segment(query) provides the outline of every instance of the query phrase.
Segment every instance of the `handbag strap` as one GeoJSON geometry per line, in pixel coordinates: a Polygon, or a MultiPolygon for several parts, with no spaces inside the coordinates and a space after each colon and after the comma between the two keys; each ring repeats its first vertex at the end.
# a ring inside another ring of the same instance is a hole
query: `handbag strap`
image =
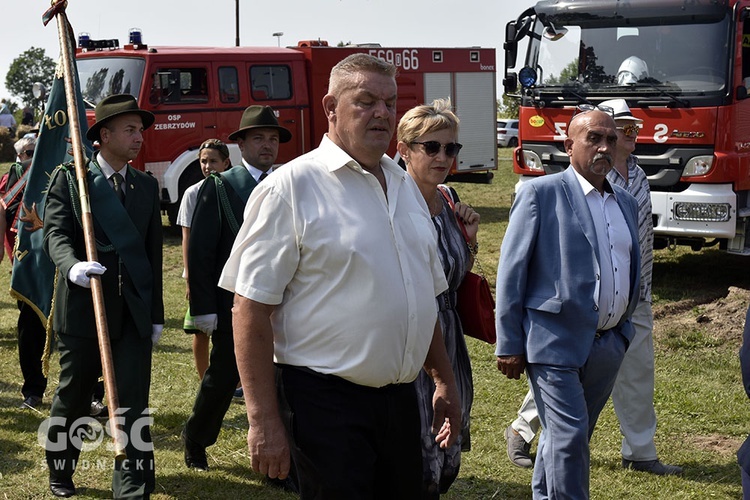
{"type": "MultiPolygon", "coordinates": [[[[448,203],[455,218],[461,230],[467,244],[470,247],[470,238],[469,237],[463,222],[461,219],[455,216],[455,203],[453,199],[452,194],[447,186],[443,185],[438,185],[439,190],[448,203]]],[[[472,249],[470,248],[470,252],[472,249]]]]}
{"type": "Polygon", "coordinates": [[[452,194],[447,186],[439,184],[438,189],[449,204],[455,220],[457,221],[458,225],[462,232],[469,252],[474,259],[474,262],[482,278],[486,279],[485,274],[473,246],[470,243],[470,239],[463,222],[455,213],[455,203],[453,199],[452,194]]]}

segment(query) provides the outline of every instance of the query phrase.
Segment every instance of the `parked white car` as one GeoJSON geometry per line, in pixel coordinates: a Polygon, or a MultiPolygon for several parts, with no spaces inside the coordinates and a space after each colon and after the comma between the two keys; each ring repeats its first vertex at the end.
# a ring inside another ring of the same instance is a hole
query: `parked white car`
{"type": "Polygon", "coordinates": [[[497,121],[497,143],[498,147],[518,147],[518,120],[514,119],[502,119],[497,121]]]}

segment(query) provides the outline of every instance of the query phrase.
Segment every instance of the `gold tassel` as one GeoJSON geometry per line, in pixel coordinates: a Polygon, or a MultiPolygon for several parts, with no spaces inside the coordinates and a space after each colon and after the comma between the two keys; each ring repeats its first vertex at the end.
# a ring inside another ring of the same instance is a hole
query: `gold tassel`
{"type": "Polygon", "coordinates": [[[54,331],[52,327],[54,312],[56,304],[55,300],[56,296],[58,274],[58,270],[55,268],[55,275],[53,285],[53,294],[51,302],[49,318],[45,321],[46,331],[46,338],[44,350],[42,357],[42,369],[44,377],[48,377],[49,369],[49,363],[51,355],[52,345],[54,338],[54,331]]]}

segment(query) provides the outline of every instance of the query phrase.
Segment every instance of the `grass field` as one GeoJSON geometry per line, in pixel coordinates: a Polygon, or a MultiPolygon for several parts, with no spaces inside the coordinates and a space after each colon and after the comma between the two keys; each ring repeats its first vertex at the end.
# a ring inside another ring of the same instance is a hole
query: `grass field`
{"type": "MultiPolygon", "coordinates": [[[[658,250],[655,267],[655,308],[663,312],[657,320],[656,351],[656,407],[659,420],[656,441],[661,460],[684,466],[685,476],[662,478],[620,469],[620,431],[610,403],[604,410],[592,442],[591,494],[594,499],[736,499],[741,497],[740,476],[734,454],[750,428],[749,405],[742,389],[737,355],[743,323],[734,319],[717,331],[718,317],[711,328],[696,318],[727,297],[731,285],[749,291],[748,260],[713,251],[658,250]]],[[[183,464],[179,433],[191,409],[198,386],[189,339],[180,329],[185,306],[178,233],[165,227],[164,259],[166,329],[154,356],[151,398],[155,422],[152,431],[156,450],[157,480],[155,499],[295,498],[272,488],[250,470],[245,441],[247,426],[243,404],[231,405],[218,443],[208,450],[211,469],[208,473],[191,472],[183,464]]],[[[476,392],[472,420],[472,451],[465,454],[460,476],[445,499],[529,499],[531,472],[513,467],[506,457],[503,429],[511,422],[526,390],[525,382],[507,380],[496,371],[492,347],[469,338],[476,392]]],[[[40,412],[19,409],[21,377],[17,359],[15,324],[18,309],[7,294],[0,294],[0,498],[16,499],[49,497],[43,450],[37,442],[37,429],[46,416],[59,371],[57,356],[53,357],[48,390],[40,412]]],[[[472,204],[482,215],[480,262],[494,284],[499,247],[506,226],[515,176],[511,173],[507,150],[501,150],[500,167],[492,184],[454,184],[463,200],[472,204]]],[[[81,498],[111,498],[111,454],[101,448],[82,454],[83,461],[74,478],[81,498]]],[[[9,266],[6,260],[0,266],[0,289],[9,289],[9,266]]]]}

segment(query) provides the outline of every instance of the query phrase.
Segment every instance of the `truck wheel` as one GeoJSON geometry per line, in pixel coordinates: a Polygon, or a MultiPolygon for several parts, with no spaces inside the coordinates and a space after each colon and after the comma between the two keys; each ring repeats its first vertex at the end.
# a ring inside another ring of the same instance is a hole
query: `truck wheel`
{"type": "Polygon", "coordinates": [[[166,210],[170,224],[174,228],[176,225],[177,217],[184,193],[187,188],[204,179],[198,160],[194,160],[185,170],[180,177],[178,184],[178,191],[179,195],[178,200],[174,203],[166,206],[166,210]]]}

